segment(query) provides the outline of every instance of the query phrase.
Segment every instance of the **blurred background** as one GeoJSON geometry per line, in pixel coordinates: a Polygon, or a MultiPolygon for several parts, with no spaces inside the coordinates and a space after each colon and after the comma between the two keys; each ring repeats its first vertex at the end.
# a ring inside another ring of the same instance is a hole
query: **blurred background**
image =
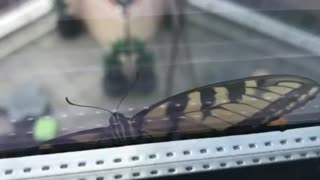
{"type": "MultiPolygon", "coordinates": [[[[98,127],[108,126],[109,115],[104,112],[70,106],[65,100],[65,96],[77,103],[102,107],[114,110],[123,96],[130,90],[130,94],[122,104],[119,111],[129,116],[152,104],[177,93],[193,88],[209,84],[244,77],[269,74],[283,74],[300,75],[320,81],[319,60],[320,34],[320,3],[316,0],[280,0],[145,0],[1,0],[0,7],[0,148],[27,146],[65,134],[98,127]],[[38,132],[38,127],[49,128],[44,132],[38,132]],[[134,83],[134,89],[129,88],[134,83]],[[27,143],[31,138],[33,143],[27,143]]],[[[299,111],[318,112],[320,105],[316,101],[299,111]]]]}

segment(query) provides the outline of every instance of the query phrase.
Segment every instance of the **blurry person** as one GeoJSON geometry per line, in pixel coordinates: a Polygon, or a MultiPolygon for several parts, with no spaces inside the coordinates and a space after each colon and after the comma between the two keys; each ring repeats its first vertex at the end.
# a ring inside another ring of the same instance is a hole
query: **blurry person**
{"type": "Polygon", "coordinates": [[[57,26],[59,31],[63,37],[75,37],[81,33],[85,27],[92,36],[96,39],[98,43],[105,47],[117,41],[125,39],[127,33],[126,30],[126,21],[129,21],[130,27],[130,33],[137,39],[145,41],[153,37],[156,32],[157,32],[162,20],[163,14],[165,14],[167,10],[167,0],[152,1],[148,0],[55,0],[56,8],[59,18],[57,26]],[[123,11],[124,7],[130,13],[129,17],[124,15],[123,11]]]}

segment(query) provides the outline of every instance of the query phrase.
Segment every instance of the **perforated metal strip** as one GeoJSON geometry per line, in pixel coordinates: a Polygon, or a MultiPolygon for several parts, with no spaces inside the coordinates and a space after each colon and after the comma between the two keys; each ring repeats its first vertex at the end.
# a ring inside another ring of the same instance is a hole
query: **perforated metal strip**
{"type": "Polygon", "coordinates": [[[37,179],[100,180],[133,179],[189,173],[238,167],[295,160],[299,159],[312,158],[320,156],[320,127],[312,127],[286,131],[226,137],[160,143],[130,146],[98,150],[47,155],[0,160],[0,179],[37,179]]]}

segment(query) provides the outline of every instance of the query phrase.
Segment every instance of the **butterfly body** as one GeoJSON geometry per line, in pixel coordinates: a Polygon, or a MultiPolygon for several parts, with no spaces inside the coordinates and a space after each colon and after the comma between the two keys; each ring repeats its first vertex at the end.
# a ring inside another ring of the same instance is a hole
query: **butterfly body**
{"type": "Polygon", "coordinates": [[[124,144],[128,140],[135,140],[146,137],[161,138],[167,138],[173,135],[189,136],[203,133],[220,132],[230,132],[235,129],[252,129],[260,127],[275,126],[280,126],[286,123],[287,119],[283,117],[292,111],[304,105],[316,96],[319,91],[319,84],[312,80],[298,76],[278,75],[279,76],[272,75],[268,76],[252,77],[199,87],[168,98],[141,111],[131,118],[126,117],[120,113],[115,113],[110,117],[109,122],[110,126],[106,128],[94,129],[65,136],[44,144],[54,144],[58,142],[62,142],[66,139],[73,139],[77,142],[97,142],[100,140],[115,140],[124,144]],[[79,138],[85,134],[93,134],[95,135],[91,139],[79,138]]]}

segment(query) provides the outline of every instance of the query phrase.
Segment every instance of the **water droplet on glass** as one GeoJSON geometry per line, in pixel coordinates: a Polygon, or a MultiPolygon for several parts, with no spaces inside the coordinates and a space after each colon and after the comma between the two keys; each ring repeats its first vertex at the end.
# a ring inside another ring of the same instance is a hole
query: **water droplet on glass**
{"type": "Polygon", "coordinates": [[[16,133],[10,133],[7,135],[12,136],[16,136],[16,133]]]}
{"type": "Polygon", "coordinates": [[[81,112],[76,115],[80,116],[84,116],[86,114],[82,112],[81,112]]]}
{"type": "Polygon", "coordinates": [[[272,100],[272,97],[271,96],[267,96],[266,99],[268,100],[272,100]]]}
{"type": "Polygon", "coordinates": [[[191,103],[192,106],[196,106],[198,104],[194,102],[191,102],[191,103]]]}
{"type": "Polygon", "coordinates": [[[200,115],[198,114],[196,114],[191,117],[195,118],[200,118],[200,115]]]}
{"type": "Polygon", "coordinates": [[[32,117],[29,117],[28,116],[27,121],[31,121],[36,120],[32,117]]]}
{"type": "Polygon", "coordinates": [[[246,111],[241,111],[241,114],[245,114],[245,115],[249,113],[246,111]]]}

